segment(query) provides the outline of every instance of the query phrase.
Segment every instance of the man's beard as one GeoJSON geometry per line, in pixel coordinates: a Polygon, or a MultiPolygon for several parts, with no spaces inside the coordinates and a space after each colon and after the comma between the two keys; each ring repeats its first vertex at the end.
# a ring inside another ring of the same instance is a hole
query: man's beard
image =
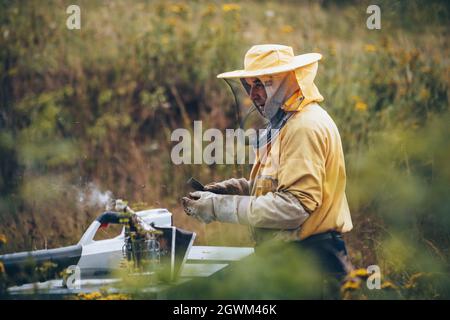
{"type": "Polygon", "coordinates": [[[264,117],[266,117],[264,110],[265,103],[261,105],[260,105],[256,103],[254,103],[258,110],[260,114],[264,117]]]}

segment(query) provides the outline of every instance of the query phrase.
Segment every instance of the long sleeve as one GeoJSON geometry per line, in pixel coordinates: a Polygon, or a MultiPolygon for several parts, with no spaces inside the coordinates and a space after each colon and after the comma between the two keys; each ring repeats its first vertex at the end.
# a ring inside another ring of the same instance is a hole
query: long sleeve
{"type": "Polygon", "coordinates": [[[279,182],[277,190],[287,191],[296,197],[309,213],[313,213],[317,208],[321,206],[323,198],[323,186],[325,175],[326,149],[326,135],[322,134],[319,128],[308,126],[304,126],[300,123],[286,133],[281,139],[280,165],[278,175],[279,182]]]}
{"type": "Polygon", "coordinates": [[[325,172],[326,150],[326,140],[318,128],[307,126],[300,122],[294,124],[279,137],[278,152],[272,151],[279,155],[279,162],[277,166],[277,188],[272,191],[251,199],[246,212],[240,216],[240,221],[254,227],[280,229],[294,229],[300,227],[313,212],[322,205],[323,189],[323,183],[325,172]]]}
{"type": "Polygon", "coordinates": [[[296,229],[310,216],[297,199],[297,198],[288,192],[270,192],[264,195],[256,197],[254,196],[248,197],[248,205],[244,207],[244,210],[238,210],[238,214],[240,223],[250,225],[254,227],[280,229],[296,229]]]}

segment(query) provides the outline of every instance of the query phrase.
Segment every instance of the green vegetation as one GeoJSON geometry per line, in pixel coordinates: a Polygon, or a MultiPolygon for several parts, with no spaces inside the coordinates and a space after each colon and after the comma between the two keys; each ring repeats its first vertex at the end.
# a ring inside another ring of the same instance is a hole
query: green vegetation
{"type": "Polygon", "coordinates": [[[188,190],[184,182],[192,175],[204,182],[249,174],[249,166],[204,165],[174,166],[170,160],[170,132],[179,127],[192,128],[192,121],[202,119],[207,126],[223,129],[236,127],[231,95],[224,82],[215,78],[218,73],[242,67],[245,51],[255,43],[278,43],[291,45],[296,53],[315,51],[323,53],[316,82],[325,100],[322,105],[336,121],[344,144],[348,178],[348,196],[355,228],[346,238],[353,261],[358,268],[376,264],[381,267],[383,279],[392,283],[388,288],[396,293],[388,296],[349,286],[350,298],[450,298],[450,217],[449,76],[449,5],[444,1],[381,1],[382,29],[370,31],[366,27],[368,1],[266,1],[238,1],[234,3],[198,1],[79,1],[82,18],[82,30],[68,30],[65,25],[67,1],[0,2],[0,220],[1,252],[67,245],[76,241],[100,209],[78,205],[78,194],[92,182],[131,203],[145,203],[150,207],[166,207],[173,212],[175,225],[198,232],[198,243],[213,245],[251,245],[246,228],[214,223],[205,227],[184,215],[179,200],[188,190]]]}

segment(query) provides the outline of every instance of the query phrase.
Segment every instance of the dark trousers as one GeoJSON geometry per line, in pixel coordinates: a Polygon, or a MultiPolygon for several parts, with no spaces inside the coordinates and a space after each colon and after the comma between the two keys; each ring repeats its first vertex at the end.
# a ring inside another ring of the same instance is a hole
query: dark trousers
{"type": "Polygon", "coordinates": [[[322,299],[340,299],[340,287],[345,277],[353,268],[349,258],[345,244],[341,234],[333,231],[311,236],[301,241],[297,241],[293,243],[300,250],[309,254],[315,258],[321,272],[322,282],[322,299]]]}
{"type": "Polygon", "coordinates": [[[301,241],[294,242],[294,245],[311,254],[315,257],[324,275],[333,277],[341,281],[346,275],[346,274],[352,270],[352,266],[348,256],[346,246],[341,234],[334,231],[313,235],[301,241]]]}
{"type": "MultiPolygon", "coordinates": [[[[326,276],[330,276],[338,280],[342,280],[353,268],[348,255],[345,243],[341,234],[335,231],[327,232],[313,235],[301,241],[294,241],[285,243],[283,246],[287,248],[293,248],[309,255],[314,258],[320,271],[326,276]]],[[[271,241],[263,241],[256,244],[255,251],[257,254],[268,253],[261,249],[271,241]]]]}
{"type": "MultiPolygon", "coordinates": [[[[301,241],[293,241],[282,244],[280,244],[283,248],[276,250],[267,250],[267,245],[272,241],[260,242],[255,248],[255,253],[258,255],[270,254],[272,256],[275,254],[282,254],[288,250],[298,251],[300,256],[312,258],[311,263],[314,263],[314,270],[319,273],[325,286],[334,287],[333,291],[338,295],[340,286],[345,277],[353,268],[348,255],[345,243],[340,233],[335,231],[331,231],[313,235],[301,241]]],[[[291,270],[295,274],[295,270],[291,270]]]]}

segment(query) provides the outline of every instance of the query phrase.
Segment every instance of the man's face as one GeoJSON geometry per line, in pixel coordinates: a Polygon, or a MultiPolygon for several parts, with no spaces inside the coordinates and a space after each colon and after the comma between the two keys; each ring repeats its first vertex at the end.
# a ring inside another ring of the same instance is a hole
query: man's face
{"type": "Polygon", "coordinates": [[[262,82],[257,78],[246,78],[245,80],[250,87],[250,91],[249,92],[250,98],[257,106],[262,107],[265,105],[267,98],[267,94],[264,86],[262,82]]]}

